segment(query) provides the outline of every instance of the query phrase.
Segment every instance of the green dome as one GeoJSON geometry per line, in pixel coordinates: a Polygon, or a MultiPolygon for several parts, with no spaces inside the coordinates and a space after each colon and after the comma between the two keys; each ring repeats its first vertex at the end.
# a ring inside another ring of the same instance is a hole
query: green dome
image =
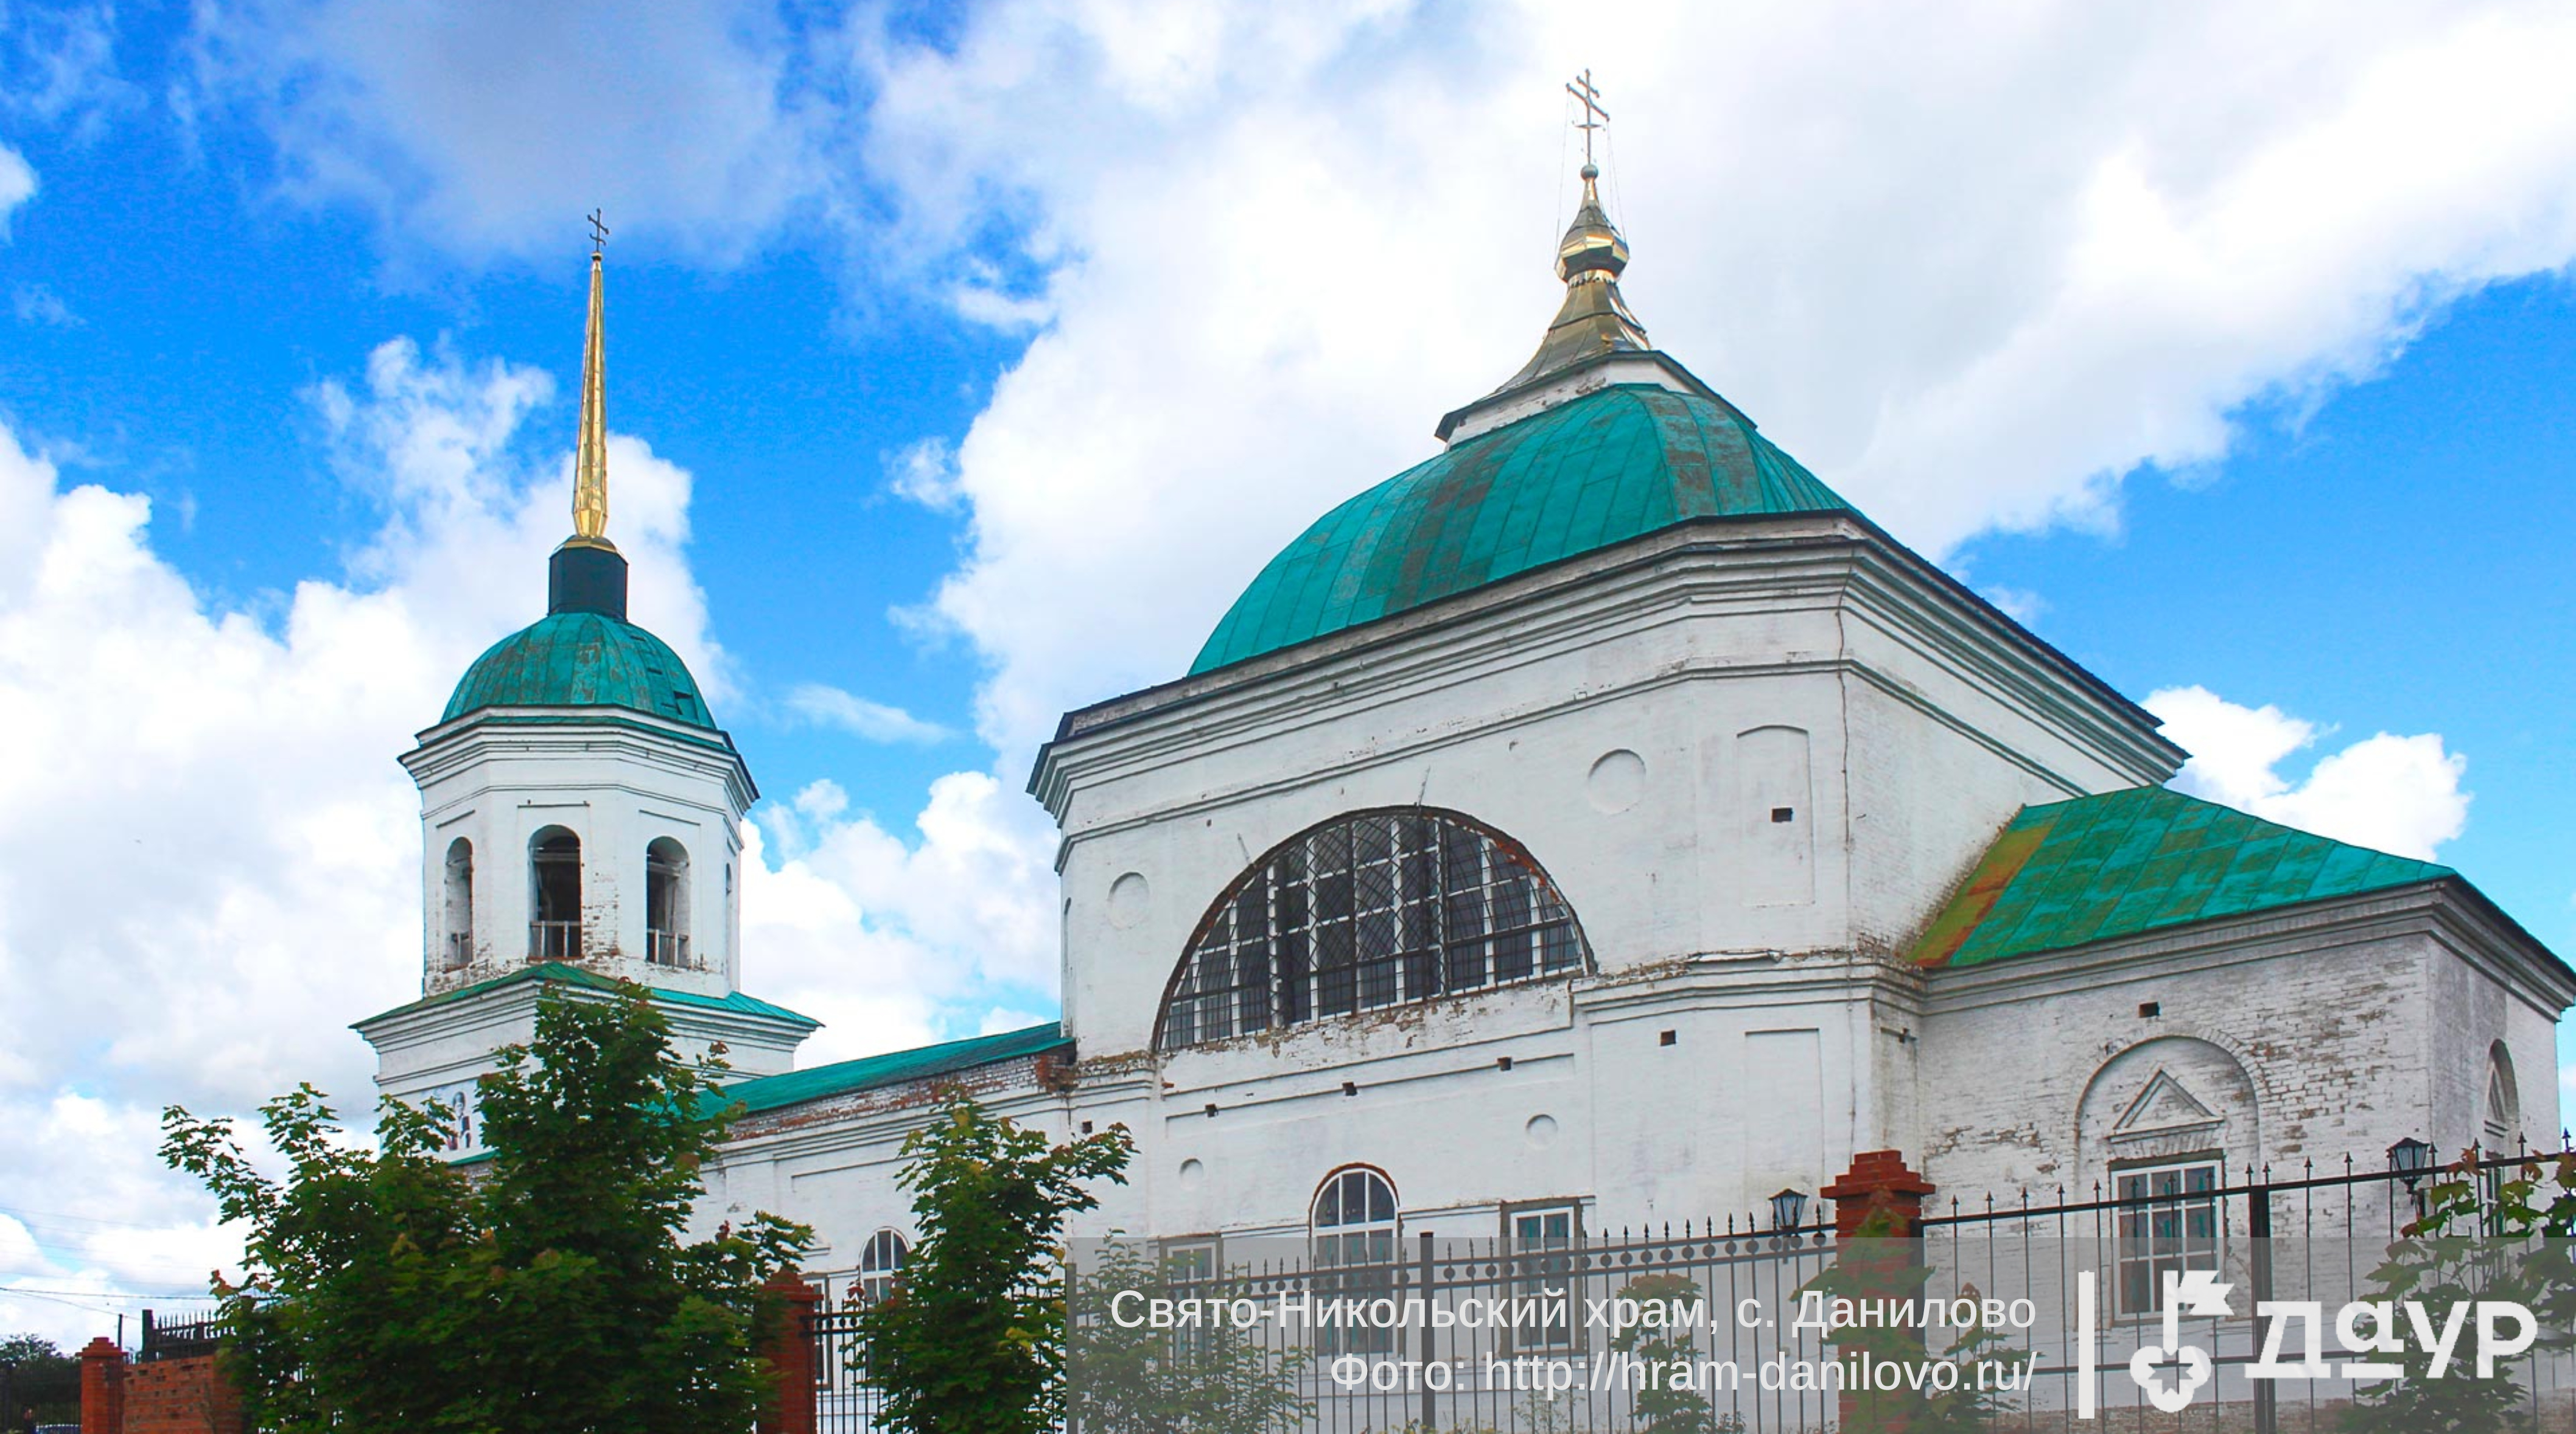
{"type": "Polygon", "coordinates": [[[657,637],[633,624],[599,612],[560,610],[496,644],[473,663],[457,687],[441,719],[443,723],[489,707],[619,707],[711,730],[716,728],[694,680],[677,654],[657,637]]]}
{"type": "Polygon", "coordinates": [[[1841,498],[1756,432],[1754,424],[1720,400],[1639,383],[1609,388],[1455,444],[1443,453],[1351,499],[1323,517],[1271,561],[1221,620],[1190,670],[1198,674],[1396,614],[1509,577],[1692,520],[1851,510],[1841,498]]]}

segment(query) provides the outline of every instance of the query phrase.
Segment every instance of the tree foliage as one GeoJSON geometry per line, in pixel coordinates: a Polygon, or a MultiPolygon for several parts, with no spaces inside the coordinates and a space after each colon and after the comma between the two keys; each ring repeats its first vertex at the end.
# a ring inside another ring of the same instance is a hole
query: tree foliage
{"type": "Polygon", "coordinates": [[[15,1431],[28,1411],[33,1410],[39,1423],[77,1422],[80,1410],[80,1372],[78,1358],[57,1348],[52,1341],[32,1333],[0,1337],[0,1426],[15,1431]]]}
{"type": "Polygon", "coordinates": [[[1134,1147],[1122,1126],[1060,1146],[984,1109],[963,1090],[951,1090],[930,1124],[905,1139],[902,1184],[913,1196],[917,1238],[895,1292],[864,1310],[859,1321],[869,1376],[884,1390],[883,1424],[910,1434],[1028,1434],[1057,1427],[1064,1401],[1065,1286],[1060,1235],[1067,1216],[1099,1204],[1087,1182],[1105,1179],[1121,1184],[1134,1147]]]}
{"type": "MultiPolygon", "coordinates": [[[[2487,1167],[2474,1148],[2424,1184],[2420,1214],[2387,1249],[2365,1299],[2402,1304],[2413,1300],[2440,1314],[2475,1300],[2518,1304],[2534,1314],[2545,1348],[2563,1347],[2576,1308],[2576,1153],[2527,1157],[2507,1166],[2487,1167]]],[[[2518,1382],[2513,1361],[2499,1362],[2487,1377],[2478,1376],[2473,1360],[2458,1357],[2436,1378],[2431,1369],[2433,1354],[2411,1338],[2403,1350],[2374,1356],[2402,1368],[2398,1378],[2363,1388],[2344,1415],[2345,1427],[2361,1434],[2497,1434],[2531,1428],[2530,1392],[2518,1382]]]]}
{"type": "Polygon", "coordinates": [[[510,1048],[481,1086],[481,1122],[493,1160],[474,1180],[442,1158],[450,1113],[385,1102],[373,1151],[349,1141],[321,1093],[306,1085],[263,1106],[260,1123],[288,1166],[283,1181],[262,1175],[244,1154],[232,1123],[165,1110],[163,1159],[209,1185],[225,1219],[250,1225],[242,1284],[215,1283],[231,1328],[225,1359],[253,1427],[291,1434],[358,1428],[517,1434],[746,1428],[770,1386],[755,1353],[764,1276],[792,1261],[809,1233],[766,1215],[703,1240],[684,1239],[700,1176],[732,1116],[712,1092],[721,1060],[692,1065],[672,1053],[667,1022],[639,987],[626,986],[608,1000],[552,997],[540,1005],[533,1044],[510,1048]]]}

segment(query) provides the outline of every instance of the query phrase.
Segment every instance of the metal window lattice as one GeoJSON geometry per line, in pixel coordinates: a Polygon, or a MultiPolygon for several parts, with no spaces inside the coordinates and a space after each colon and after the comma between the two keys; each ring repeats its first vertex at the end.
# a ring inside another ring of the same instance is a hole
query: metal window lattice
{"type": "Polygon", "coordinates": [[[1427,812],[1367,813],[1318,827],[1277,850],[1224,897],[1194,946],[1166,1008],[1165,1047],[1193,1046],[1308,1021],[1572,972],[1582,967],[1582,943],[1570,908],[1528,859],[1474,827],[1427,812]]]}

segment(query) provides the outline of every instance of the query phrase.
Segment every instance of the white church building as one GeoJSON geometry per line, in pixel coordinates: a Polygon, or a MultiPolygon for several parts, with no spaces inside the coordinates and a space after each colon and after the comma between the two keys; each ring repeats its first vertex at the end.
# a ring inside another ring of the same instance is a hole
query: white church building
{"type": "Polygon", "coordinates": [[[390,1096],[465,1100],[498,1046],[528,1037],[540,993],[630,979],[653,989],[685,1041],[727,1045],[745,1110],[699,1214],[707,1224],[768,1209],[816,1227],[811,1269],[840,1282],[883,1279],[913,1235],[896,1149],[941,1086],[963,1082],[1004,1115],[1062,1137],[1123,1123],[1138,1155],[1085,1228],[1175,1241],[1437,1234],[1543,1236],[1752,1211],[1781,1189],[1815,1194],[1864,1151],[1897,1150],[1944,1195],[2191,1188],[2262,1164],[2367,1157],[2410,1137],[2444,1151],[2559,1142],[2554,1023],[2576,998],[2576,975],[2454,871],[2279,826],[2165,789],[2185,757],[2147,712],[1874,525],[1645,334],[1617,287],[1629,255],[1584,169],[1583,201],[1557,256],[1567,295],[1534,356],[1497,389],[1438,420],[1443,451],[1327,512],[1252,578],[1185,675],[1066,715],[1029,782],[1061,831],[1062,1021],[1027,1030],[798,1070],[793,1053],[816,1023],[742,990],[739,823],[757,794],[747,765],[669,646],[625,620],[626,563],[607,539],[600,270],[594,256],[574,535],[551,559],[549,612],[478,659],[404,762],[421,789],[427,954],[422,999],[359,1023],[390,1096]]]}

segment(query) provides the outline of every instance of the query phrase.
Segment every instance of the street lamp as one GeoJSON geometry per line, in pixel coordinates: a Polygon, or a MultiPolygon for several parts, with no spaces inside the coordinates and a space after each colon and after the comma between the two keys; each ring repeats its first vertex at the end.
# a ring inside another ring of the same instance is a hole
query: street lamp
{"type": "Polygon", "coordinates": [[[2431,1168],[2434,1148],[2430,1143],[2409,1135],[2392,1144],[2387,1151],[2389,1167],[2409,1192],[2414,1192],[2431,1168]]]}
{"type": "Polygon", "coordinates": [[[2397,1176],[2409,1195],[2419,1223],[2426,1217],[2426,1197],[2419,1187],[2432,1167],[2434,1148],[2430,1143],[2410,1135],[2392,1144],[2387,1151],[2389,1167],[2397,1176]]]}
{"type": "Polygon", "coordinates": [[[1774,1230],[1788,1230],[1798,1228],[1809,1196],[1794,1189],[1784,1189],[1769,1198],[1774,1230]]]}

